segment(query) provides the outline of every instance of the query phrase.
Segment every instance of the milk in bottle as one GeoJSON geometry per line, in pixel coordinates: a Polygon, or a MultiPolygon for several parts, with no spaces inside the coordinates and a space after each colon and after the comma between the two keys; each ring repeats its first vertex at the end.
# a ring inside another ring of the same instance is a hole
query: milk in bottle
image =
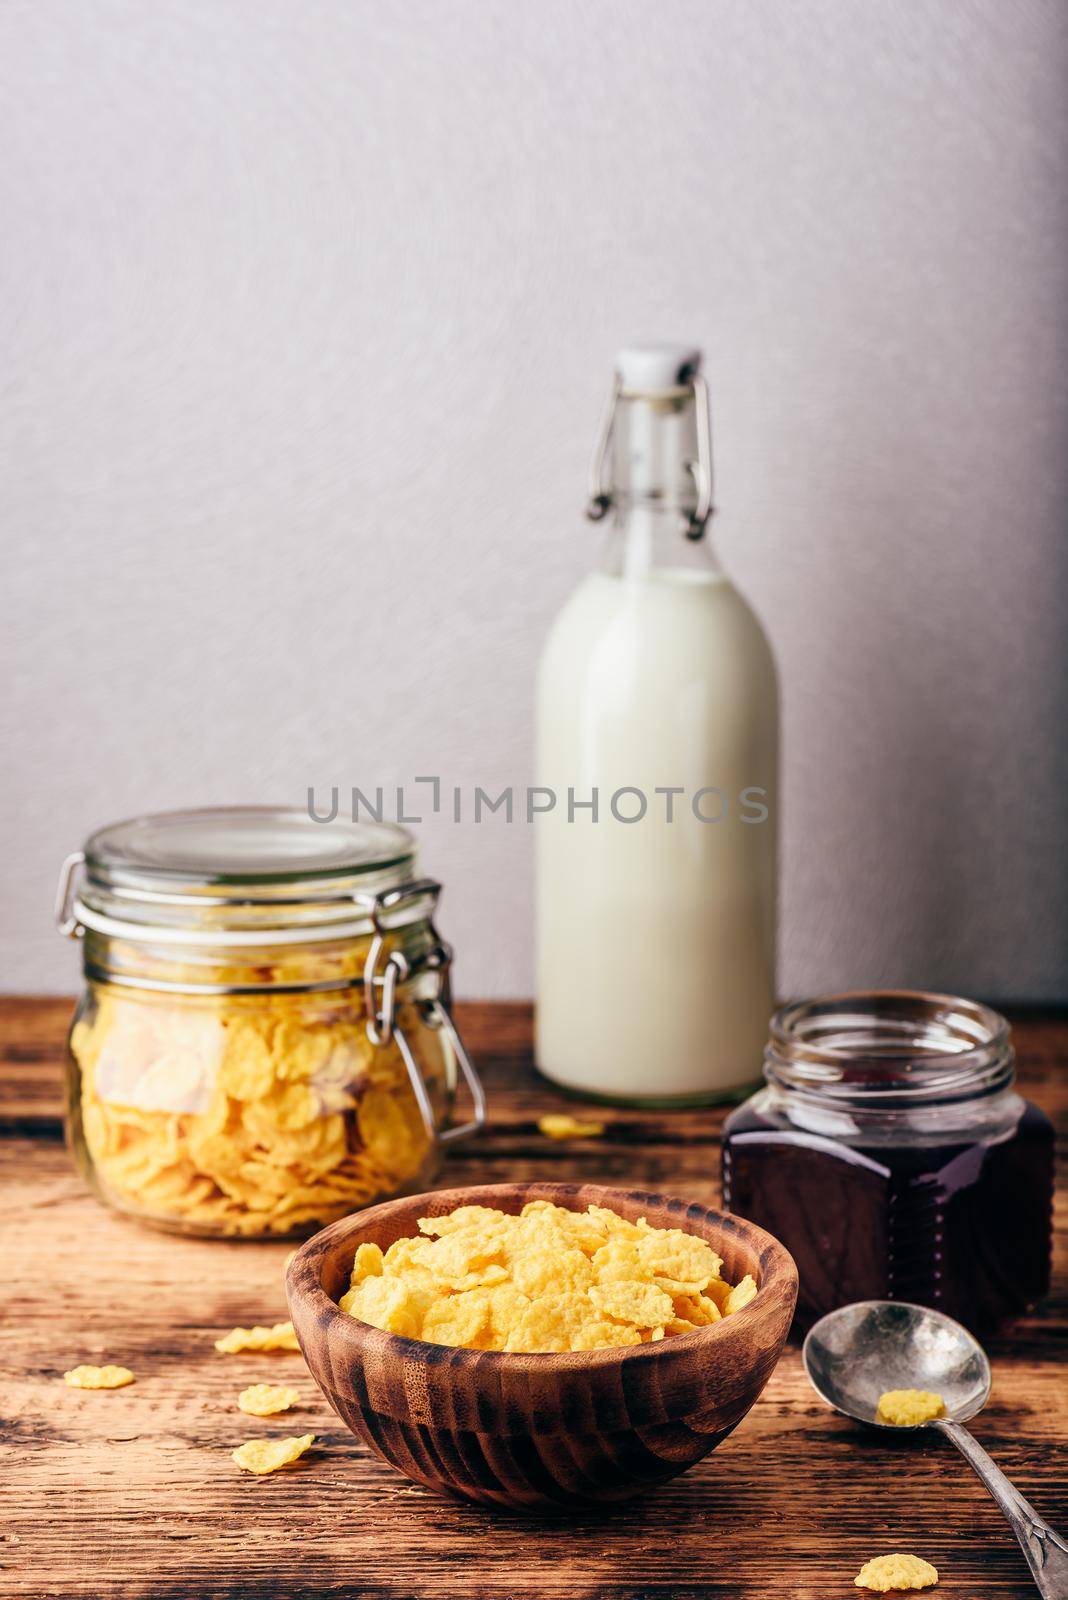
{"type": "Polygon", "coordinates": [[[704,533],[711,506],[711,453],[699,351],[677,346],[637,346],[620,352],[612,398],[595,461],[590,514],[608,525],[600,566],[585,578],[559,613],[543,651],[537,689],[537,779],[543,811],[537,816],[537,1064],[548,1078],[584,1093],[634,1102],[696,1102],[726,1097],[757,1080],[775,991],[777,788],[777,687],[771,650],[756,616],[716,562],[704,533]]]}

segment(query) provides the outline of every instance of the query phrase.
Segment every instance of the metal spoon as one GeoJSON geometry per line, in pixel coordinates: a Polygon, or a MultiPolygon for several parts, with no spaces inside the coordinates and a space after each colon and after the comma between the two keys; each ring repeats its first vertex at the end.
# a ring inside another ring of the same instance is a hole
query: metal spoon
{"type": "Polygon", "coordinates": [[[847,1305],[825,1316],[810,1330],[803,1347],[804,1368],[817,1393],[834,1408],[861,1423],[898,1432],[913,1431],[874,1421],[878,1397],[887,1390],[917,1388],[938,1392],[946,1403],[946,1416],[922,1425],[942,1431],[964,1455],[999,1506],[1018,1539],[1043,1600],[1068,1600],[1068,1545],[1038,1515],[963,1425],[983,1407],[991,1390],[990,1364],[981,1346],[958,1322],[934,1310],[902,1302],[872,1301],[847,1305]]]}

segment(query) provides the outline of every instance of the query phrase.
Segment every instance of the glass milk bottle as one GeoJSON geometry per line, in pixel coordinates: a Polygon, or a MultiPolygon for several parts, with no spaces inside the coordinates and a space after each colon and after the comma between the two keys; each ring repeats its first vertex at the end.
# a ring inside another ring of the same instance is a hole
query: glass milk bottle
{"type": "Polygon", "coordinates": [[[775,988],[778,710],[775,666],[762,626],[717,562],[706,537],[712,490],[708,397],[696,349],[658,344],[622,350],[593,465],[588,517],[608,523],[599,566],[580,583],[555,620],[541,658],[537,694],[537,955],[537,1062],[546,1078],[586,1095],[636,1103],[696,1103],[730,1097],[758,1079],[775,988]]]}

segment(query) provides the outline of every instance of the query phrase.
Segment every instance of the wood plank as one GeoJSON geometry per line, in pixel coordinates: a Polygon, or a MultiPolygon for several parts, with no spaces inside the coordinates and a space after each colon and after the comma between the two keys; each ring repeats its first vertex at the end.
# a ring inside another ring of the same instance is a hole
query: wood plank
{"type": "MultiPolygon", "coordinates": [[[[828,1413],[806,1385],[797,1349],[791,1347],[743,1427],[707,1461],[634,1505],[572,1520],[529,1519],[433,1498],[371,1458],[325,1406],[298,1356],[224,1358],[212,1351],[212,1337],[236,1323],[281,1319],[283,1245],[207,1243],[158,1234],[112,1215],[87,1196],[59,1140],[61,1052],[69,1001],[0,1001],[0,1107],[9,1136],[0,1142],[6,1288],[0,1335],[0,1409],[3,1419],[0,1483],[0,1597],[79,1596],[87,1600],[308,1600],[339,1595],[514,1600],[676,1600],[846,1596],[861,1562],[884,1548],[914,1549],[942,1569],[941,1595],[1031,1596],[1025,1565],[994,1505],[945,1442],[874,1436],[828,1413]],[[238,1473],[228,1451],[246,1438],[314,1430],[322,1442],[291,1472],[260,1480],[238,1473]],[[283,1375],[301,1388],[307,1404],[286,1417],[257,1421],[235,1410],[236,1393],[247,1383],[283,1375]],[[67,1390],[60,1374],[78,1361],[125,1361],[139,1374],[137,1384],[111,1394],[67,1390]]],[[[716,1203],[722,1112],[606,1111],[607,1137],[587,1144],[551,1144],[535,1132],[536,1115],[565,1103],[531,1071],[529,1007],[461,1007],[462,1024],[490,1084],[492,1125],[484,1139],[449,1161],[449,1183],[555,1178],[641,1184],[716,1203]]],[[[1033,1502],[1055,1521],[1068,1501],[1068,1392],[1062,1365],[1068,1319],[1068,1194],[1062,1180],[1057,1207],[1057,1273],[1053,1298],[994,1344],[995,1392],[974,1430],[1033,1502]]],[[[1024,1087],[1064,1124],[1068,1097],[1068,1024],[1046,1017],[1023,1021],[1016,1030],[1024,1087]]]]}
{"type": "MultiPolygon", "coordinates": [[[[74,1003],[71,998],[0,996],[0,1135],[24,1131],[32,1136],[60,1134],[63,1111],[61,1060],[74,1003]]],[[[550,1100],[566,1096],[538,1076],[532,1065],[533,1006],[528,1002],[467,1002],[458,1003],[455,1015],[466,1042],[495,1098],[492,1106],[494,1130],[517,1126],[517,1132],[530,1131],[550,1100]]],[[[1045,1008],[1013,1014],[1022,1089],[1056,1118],[1068,1114],[1068,1012],[1045,1008]]],[[[699,1145],[717,1137],[728,1108],[678,1112],[612,1107],[613,1133],[641,1142],[654,1127],[658,1142],[699,1145]]],[[[569,1095],[565,1105],[581,1116],[584,1104],[596,1118],[603,1115],[593,1104],[569,1095]]],[[[534,1148],[540,1156],[551,1155],[540,1139],[534,1148]]]]}

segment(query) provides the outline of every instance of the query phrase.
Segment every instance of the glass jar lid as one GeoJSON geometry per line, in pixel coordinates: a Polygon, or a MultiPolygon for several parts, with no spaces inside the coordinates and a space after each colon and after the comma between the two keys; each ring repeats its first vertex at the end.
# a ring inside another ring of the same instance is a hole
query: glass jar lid
{"type": "MultiPolygon", "coordinates": [[[[184,943],[265,944],[342,937],[374,930],[372,914],[390,890],[412,883],[416,845],[407,829],[386,822],[319,822],[298,807],[206,807],[145,815],[98,829],[64,865],[57,902],[57,919],[63,932],[75,933],[84,928],[121,937],[184,943]]],[[[395,926],[420,919],[432,910],[433,896],[414,892],[397,898],[395,926]]]]}
{"type": "Polygon", "coordinates": [[[149,814],[110,825],[91,834],[85,845],[86,872],[95,881],[136,884],[151,888],[178,882],[194,885],[239,884],[269,889],[273,885],[369,873],[409,862],[415,854],[414,840],[406,828],[379,822],[317,822],[305,811],[287,807],[251,806],[202,808],[149,814]]]}

